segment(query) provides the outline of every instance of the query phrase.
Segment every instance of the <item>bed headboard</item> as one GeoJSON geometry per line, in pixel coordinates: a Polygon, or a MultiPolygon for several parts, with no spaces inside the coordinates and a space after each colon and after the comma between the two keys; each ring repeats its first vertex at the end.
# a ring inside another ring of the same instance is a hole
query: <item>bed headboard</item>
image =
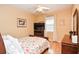
{"type": "Polygon", "coordinates": [[[0,33],[0,54],[5,54],[6,52],[5,46],[1,35],[0,33]]]}

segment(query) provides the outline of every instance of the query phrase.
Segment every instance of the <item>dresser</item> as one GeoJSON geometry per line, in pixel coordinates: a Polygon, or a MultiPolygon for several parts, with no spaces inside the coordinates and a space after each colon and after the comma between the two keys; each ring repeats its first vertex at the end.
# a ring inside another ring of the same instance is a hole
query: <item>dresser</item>
{"type": "Polygon", "coordinates": [[[78,47],[77,43],[72,43],[71,39],[69,35],[65,35],[62,41],[61,48],[61,53],[64,54],[77,54],[78,52],[78,47]]]}
{"type": "Polygon", "coordinates": [[[34,35],[36,36],[40,36],[44,37],[44,32],[45,24],[43,23],[34,23],[34,35]]]}
{"type": "Polygon", "coordinates": [[[77,44],[67,43],[62,43],[62,54],[77,54],[78,53],[78,49],[77,44]]]}

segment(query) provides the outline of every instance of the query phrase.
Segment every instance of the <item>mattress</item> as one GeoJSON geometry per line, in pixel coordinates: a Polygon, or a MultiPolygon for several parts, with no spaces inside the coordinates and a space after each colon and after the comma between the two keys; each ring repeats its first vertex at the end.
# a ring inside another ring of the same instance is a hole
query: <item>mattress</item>
{"type": "Polygon", "coordinates": [[[19,41],[20,44],[23,49],[25,54],[39,54],[43,52],[46,48],[49,48],[49,43],[46,39],[38,37],[23,37],[25,38],[20,38],[19,41]]]}

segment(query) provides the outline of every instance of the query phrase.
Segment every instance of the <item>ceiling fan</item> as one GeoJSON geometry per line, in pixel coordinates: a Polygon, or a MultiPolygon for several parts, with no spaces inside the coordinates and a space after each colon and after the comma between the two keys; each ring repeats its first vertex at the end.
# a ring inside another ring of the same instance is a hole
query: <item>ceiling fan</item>
{"type": "Polygon", "coordinates": [[[39,13],[43,13],[47,12],[50,8],[38,5],[34,12],[39,13]]]}

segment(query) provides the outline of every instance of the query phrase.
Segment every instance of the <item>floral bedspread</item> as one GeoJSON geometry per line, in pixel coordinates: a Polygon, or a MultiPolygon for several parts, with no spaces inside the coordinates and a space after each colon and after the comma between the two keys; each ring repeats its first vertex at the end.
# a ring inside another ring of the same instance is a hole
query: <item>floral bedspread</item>
{"type": "Polygon", "coordinates": [[[49,43],[46,39],[38,37],[27,37],[19,39],[20,45],[21,45],[23,49],[25,54],[39,54],[45,50],[45,49],[49,47],[49,43]]]}

